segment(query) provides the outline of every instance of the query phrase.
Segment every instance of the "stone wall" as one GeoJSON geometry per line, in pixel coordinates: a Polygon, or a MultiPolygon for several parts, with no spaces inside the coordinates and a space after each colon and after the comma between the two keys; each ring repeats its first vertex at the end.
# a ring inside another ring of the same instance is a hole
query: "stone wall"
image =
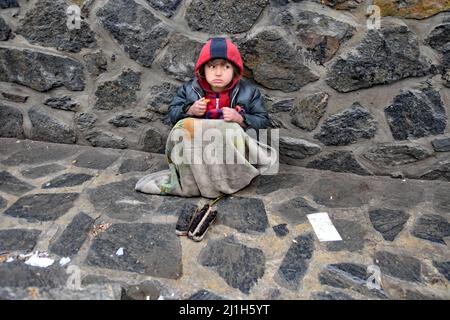
{"type": "Polygon", "coordinates": [[[239,45],[245,64],[245,77],[262,89],[271,118],[271,126],[280,130],[280,150],[282,162],[306,167],[367,175],[389,175],[396,177],[450,180],[450,130],[448,124],[450,102],[450,1],[324,0],[296,1],[278,0],[162,0],[0,0],[0,137],[9,137],[163,153],[166,139],[171,126],[166,116],[169,103],[177,87],[192,76],[195,62],[203,43],[212,35],[226,35],[239,45]],[[66,10],[70,4],[80,5],[82,18],[80,29],[68,29],[66,10]],[[381,28],[373,30],[367,27],[369,3],[381,8],[381,28]]]}

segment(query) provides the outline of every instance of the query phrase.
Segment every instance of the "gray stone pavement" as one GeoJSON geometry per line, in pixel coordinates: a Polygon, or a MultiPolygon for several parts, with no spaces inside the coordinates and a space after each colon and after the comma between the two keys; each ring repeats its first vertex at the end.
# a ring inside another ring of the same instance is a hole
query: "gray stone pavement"
{"type": "Polygon", "coordinates": [[[287,299],[450,299],[450,183],[444,181],[404,180],[386,177],[364,176],[281,165],[279,175],[257,177],[248,187],[218,203],[219,217],[202,242],[195,242],[175,235],[175,223],[180,212],[186,206],[205,203],[206,198],[185,198],[149,195],[133,191],[134,183],[143,175],[166,168],[164,155],[127,150],[118,150],[0,138],[0,299],[287,299]],[[327,212],[344,241],[320,242],[305,215],[317,212],[327,212]],[[24,255],[36,251],[47,252],[54,263],[46,268],[26,265],[24,255]],[[373,288],[367,285],[380,268],[380,286],[373,288]],[[62,267],[59,260],[68,256],[71,261],[62,267]]]}

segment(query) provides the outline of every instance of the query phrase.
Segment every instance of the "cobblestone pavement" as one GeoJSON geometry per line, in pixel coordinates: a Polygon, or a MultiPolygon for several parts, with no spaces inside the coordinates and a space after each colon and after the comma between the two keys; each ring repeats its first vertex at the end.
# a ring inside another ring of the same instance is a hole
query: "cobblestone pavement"
{"type": "Polygon", "coordinates": [[[0,298],[27,299],[339,299],[449,299],[450,261],[450,183],[442,181],[403,180],[386,177],[368,177],[282,165],[277,176],[259,176],[246,188],[217,204],[219,217],[202,242],[195,242],[175,235],[175,224],[182,209],[193,204],[203,204],[208,199],[155,196],[134,192],[134,184],[141,176],[166,168],[164,155],[127,150],[106,149],[3,138],[0,142],[0,298]],[[344,241],[320,242],[305,215],[316,212],[327,212],[344,241]],[[55,262],[46,268],[25,264],[25,255],[37,251],[46,253],[55,262]],[[380,270],[380,286],[367,286],[380,270]],[[66,265],[59,264],[65,256],[71,259],[66,265]]]}

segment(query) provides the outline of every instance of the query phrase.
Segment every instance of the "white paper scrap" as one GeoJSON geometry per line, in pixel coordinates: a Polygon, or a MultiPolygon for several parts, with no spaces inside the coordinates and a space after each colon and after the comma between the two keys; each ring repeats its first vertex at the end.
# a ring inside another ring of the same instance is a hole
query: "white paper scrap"
{"type": "Polygon", "coordinates": [[[68,257],[64,257],[60,259],[59,263],[62,267],[63,266],[70,262],[72,260],[68,257]]]}
{"type": "Polygon", "coordinates": [[[342,239],[338,232],[332,223],[331,219],[329,217],[327,212],[322,212],[306,215],[313,228],[320,242],[327,241],[342,241],[342,239]]]}
{"type": "Polygon", "coordinates": [[[116,251],[116,255],[118,256],[122,256],[124,253],[123,248],[121,247],[116,251]]]}
{"type": "Polygon", "coordinates": [[[47,254],[43,253],[36,252],[36,253],[32,255],[29,259],[25,261],[25,264],[38,267],[45,268],[53,264],[54,262],[54,260],[47,257],[47,254]]]}

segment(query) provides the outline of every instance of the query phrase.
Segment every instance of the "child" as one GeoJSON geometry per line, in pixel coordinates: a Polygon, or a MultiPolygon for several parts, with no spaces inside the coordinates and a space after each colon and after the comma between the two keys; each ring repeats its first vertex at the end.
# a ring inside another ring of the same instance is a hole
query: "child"
{"type": "Polygon", "coordinates": [[[226,194],[232,194],[248,185],[254,178],[273,166],[277,159],[277,155],[271,147],[255,141],[244,131],[250,128],[257,130],[267,128],[269,120],[260,92],[256,87],[241,79],[243,72],[243,63],[237,47],[228,39],[216,37],[209,40],[202,49],[195,68],[195,78],[179,88],[169,107],[169,115],[171,122],[175,125],[170,134],[166,146],[166,154],[170,169],[147,175],[137,182],[135,189],[141,192],[164,195],[176,195],[186,197],[202,196],[208,198],[216,198],[213,202],[194,212],[188,208],[182,212],[176,226],[176,234],[188,236],[195,241],[200,241],[216,217],[217,211],[212,209],[212,205],[226,194]],[[224,134],[223,139],[215,139],[212,145],[216,151],[225,150],[240,159],[245,159],[245,151],[253,155],[257,155],[258,162],[256,167],[246,159],[241,163],[210,162],[205,160],[217,159],[195,146],[182,142],[182,150],[188,154],[192,151],[204,161],[199,164],[190,162],[175,162],[172,153],[178,143],[170,138],[180,129],[192,133],[197,125],[207,130],[212,128],[224,134]],[[231,128],[238,136],[227,136],[226,130],[231,128]],[[229,150],[224,146],[232,146],[229,150]],[[217,121],[212,119],[222,119],[217,121]]]}
{"type": "Polygon", "coordinates": [[[236,122],[246,130],[250,128],[259,129],[267,129],[269,122],[268,115],[260,92],[255,86],[241,79],[243,72],[243,65],[241,56],[237,48],[230,40],[218,36],[207,41],[202,49],[195,68],[195,78],[181,86],[169,107],[169,116],[172,124],[176,124],[179,120],[189,117],[211,119],[222,119],[227,122],[236,122]]]}

